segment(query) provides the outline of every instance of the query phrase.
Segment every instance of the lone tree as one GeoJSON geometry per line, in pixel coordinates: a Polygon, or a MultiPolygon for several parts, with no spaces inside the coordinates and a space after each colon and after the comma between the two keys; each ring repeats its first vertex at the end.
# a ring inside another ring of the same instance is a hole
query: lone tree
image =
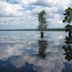
{"type": "Polygon", "coordinates": [[[38,13],[39,26],[40,27],[38,27],[41,33],[41,38],[44,37],[44,30],[48,29],[47,28],[46,19],[45,21],[45,16],[46,12],[43,10],[38,13]]]}
{"type": "Polygon", "coordinates": [[[69,8],[65,9],[64,17],[65,15],[65,17],[63,21],[64,23],[68,23],[67,26],[65,26],[66,31],[69,31],[69,38],[71,36],[72,28],[72,26],[70,25],[72,21],[72,8],[71,7],[67,7],[69,8]]]}

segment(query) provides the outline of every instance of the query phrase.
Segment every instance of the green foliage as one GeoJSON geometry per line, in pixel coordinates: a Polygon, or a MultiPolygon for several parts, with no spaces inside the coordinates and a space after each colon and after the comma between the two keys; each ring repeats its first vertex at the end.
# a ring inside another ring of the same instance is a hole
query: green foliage
{"type": "Polygon", "coordinates": [[[46,23],[45,16],[46,12],[43,10],[39,12],[38,15],[39,23],[39,27],[38,28],[42,31],[46,29],[47,29],[47,24],[46,23]]]}
{"type": "Polygon", "coordinates": [[[66,26],[65,27],[66,31],[72,32],[72,25],[68,25],[66,26]]]}
{"type": "Polygon", "coordinates": [[[65,23],[66,22],[70,24],[72,20],[72,8],[71,7],[67,7],[69,8],[65,9],[65,14],[64,15],[65,17],[63,21],[65,23]]]}

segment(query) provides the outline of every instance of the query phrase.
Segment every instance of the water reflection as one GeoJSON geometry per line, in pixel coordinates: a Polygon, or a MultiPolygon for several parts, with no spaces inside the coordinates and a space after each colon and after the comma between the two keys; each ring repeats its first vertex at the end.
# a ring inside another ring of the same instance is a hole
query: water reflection
{"type": "Polygon", "coordinates": [[[72,48],[69,44],[67,47],[63,46],[63,48],[65,51],[64,56],[65,54],[65,59],[69,60],[68,61],[72,60],[72,48]]]}
{"type": "Polygon", "coordinates": [[[46,39],[45,41],[44,38],[40,38],[42,39],[38,41],[39,47],[39,56],[44,59],[46,56],[47,43],[46,39]]]}
{"type": "Polygon", "coordinates": [[[64,69],[63,67],[62,72],[72,72],[72,64],[65,62],[64,63],[64,69]]]}
{"type": "Polygon", "coordinates": [[[42,31],[41,30],[40,35],[41,35],[39,41],[38,39],[39,51],[39,55],[43,60],[46,56],[46,52],[47,46],[47,40],[45,40],[44,32],[42,31]]]}
{"type": "MultiPolygon", "coordinates": [[[[0,41],[1,42],[0,45],[0,72],[36,72],[34,71],[39,72],[67,72],[64,70],[72,69],[72,67],[67,68],[69,69],[65,68],[68,66],[66,65],[71,66],[72,66],[71,62],[70,63],[71,65],[68,65],[66,60],[64,58],[62,46],[64,45],[64,41],[65,35],[67,33],[61,32],[46,32],[44,35],[44,37],[40,37],[40,34],[34,33],[32,35],[32,31],[30,34],[30,32],[26,32],[26,34],[23,32],[21,35],[20,33],[18,39],[17,36],[19,35],[12,35],[16,37],[14,38],[13,39],[17,41],[17,39],[19,43],[11,43],[13,44],[9,43],[7,45],[7,41],[5,41],[5,43],[2,43],[2,41],[0,41]],[[25,35],[27,34],[27,36],[25,35]],[[64,64],[65,63],[67,64],[64,64]]],[[[12,37],[8,37],[7,40],[10,39],[10,41],[12,41],[11,38],[12,37]]],[[[0,36],[1,40],[3,38],[3,42],[5,39],[4,40],[3,35],[1,38],[0,36]]],[[[69,45],[71,46],[70,43],[69,45]]],[[[67,47],[66,45],[65,47],[67,47]]],[[[5,37],[5,34],[4,35],[5,37]]]]}
{"type": "Polygon", "coordinates": [[[63,46],[64,52],[65,50],[64,56],[65,54],[65,59],[69,61],[72,60],[72,45],[71,47],[72,41],[72,36],[70,32],[69,31],[68,37],[65,38],[65,42],[66,44],[67,45],[63,46]]]}
{"type": "MultiPolygon", "coordinates": [[[[32,68],[34,67],[33,64],[32,64],[26,62],[24,66],[17,68],[12,64],[11,64],[10,60],[12,59],[10,59],[11,57],[6,60],[7,61],[0,60],[0,72],[37,72],[32,68]]],[[[13,56],[16,57],[17,59],[17,56],[13,56]]]]}

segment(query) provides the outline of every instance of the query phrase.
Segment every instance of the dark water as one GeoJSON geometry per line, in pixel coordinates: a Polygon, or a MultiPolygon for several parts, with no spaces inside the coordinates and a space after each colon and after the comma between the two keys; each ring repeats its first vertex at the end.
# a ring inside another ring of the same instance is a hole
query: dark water
{"type": "Polygon", "coordinates": [[[20,31],[16,32],[18,31],[12,32],[12,31],[10,32],[6,31],[4,32],[0,32],[0,72],[72,72],[72,45],[70,42],[67,42],[68,38],[65,38],[69,35],[65,32],[50,32],[52,31],[48,32],[45,32],[44,38],[40,38],[40,33],[38,32],[26,31],[18,32],[20,31]]]}

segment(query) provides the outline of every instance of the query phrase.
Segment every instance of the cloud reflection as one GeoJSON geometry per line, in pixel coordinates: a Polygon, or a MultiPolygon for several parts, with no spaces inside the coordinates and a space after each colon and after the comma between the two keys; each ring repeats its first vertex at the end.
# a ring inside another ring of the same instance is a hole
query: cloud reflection
{"type": "Polygon", "coordinates": [[[48,38],[46,37],[47,42],[48,40],[47,50],[46,48],[46,53],[47,55],[45,59],[42,59],[38,57],[38,49],[39,51],[38,43],[37,43],[39,39],[38,37],[40,36],[36,36],[36,39],[33,38],[35,38],[34,35],[36,34],[29,35],[32,37],[26,38],[27,37],[23,38],[22,36],[23,40],[22,43],[20,39],[22,37],[18,38],[18,44],[15,39],[16,38],[13,38],[15,43],[8,43],[4,44],[0,43],[0,60],[5,60],[3,59],[10,61],[11,64],[17,68],[23,68],[21,67],[25,66],[26,62],[27,63],[35,65],[33,66],[34,70],[37,70],[37,72],[61,72],[63,67],[64,67],[64,64],[63,64],[65,60],[62,54],[63,54],[63,49],[61,48],[61,44],[62,45],[64,41],[63,42],[64,36],[65,34],[61,33],[57,33],[53,34],[54,35],[50,34],[48,35],[47,33],[48,38]],[[25,41],[26,39],[30,41],[25,41]]]}

